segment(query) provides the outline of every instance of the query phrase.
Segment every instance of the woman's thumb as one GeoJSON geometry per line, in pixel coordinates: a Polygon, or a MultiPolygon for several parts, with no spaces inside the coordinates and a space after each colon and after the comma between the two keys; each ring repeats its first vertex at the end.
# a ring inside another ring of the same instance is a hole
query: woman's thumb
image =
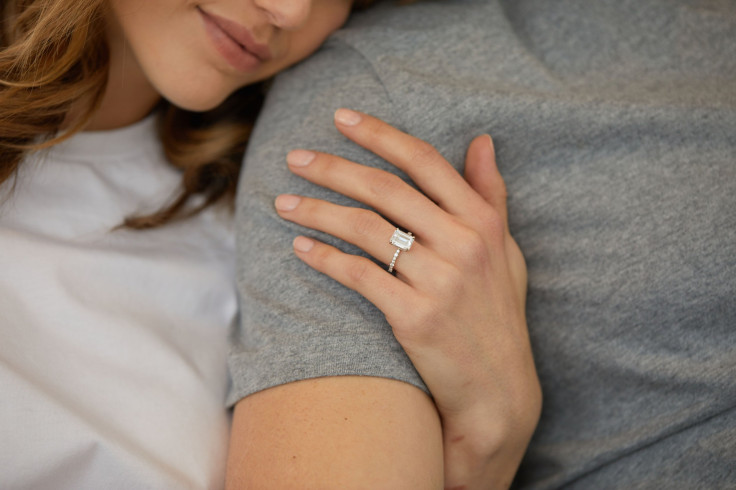
{"type": "Polygon", "coordinates": [[[486,134],[477,137],[471,142],[466,153],[466,157],[464,177],[470,185],[484,200],[490,204],[507,220],[507,209],[506,205],[507,197],[506,187],[496,165],[494,144],[490,136],[486,134]]]}

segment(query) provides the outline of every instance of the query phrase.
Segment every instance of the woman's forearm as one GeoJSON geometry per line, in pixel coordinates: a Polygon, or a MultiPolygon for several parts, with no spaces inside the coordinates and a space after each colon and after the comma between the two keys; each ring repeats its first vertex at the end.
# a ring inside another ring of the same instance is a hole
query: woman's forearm
{"type": "MultiPolygon", "coordinates": [[[[515,344],[520,351],[508,357],[505,363],[505,377],[498,377],[491,371],[471,377],[477,384],[475,390],[463,390],[467,397],[455,396],[457,402],[451,405],[435,400],[442,422],[446,488],[461,488],[465,490],[507,489],[511,483],[539,420],[542,406],[542,392],[530,350],[525,347],[527,337],[521,334],[515,344]]],[[[513,348],[507,345],[506,352],[513,352],[513,348]]]]}
{"type": "Polygon", "coordinates": [[[492,408],[488,411],[480,410],[443,418],[443,441],[445,476],[445,485],[447,489],[479,490],[496,489],[507,489],[511,484],[536,425],[541,407],[541,391],[536,393],[530,392],[524,409],[504,414],[492,408]]]}

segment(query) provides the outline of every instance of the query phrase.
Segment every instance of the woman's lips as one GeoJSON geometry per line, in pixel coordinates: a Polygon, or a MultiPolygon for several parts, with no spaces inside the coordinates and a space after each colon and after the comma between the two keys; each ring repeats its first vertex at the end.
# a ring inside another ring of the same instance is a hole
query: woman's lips
{"type": "Polygon", "coordinates": [[[198,8],[208,34],[218,52],[224,57],[227,62],[237,70],[245,72],[254,70],[263,62],[271,58],[271,54],[268,46],[259,44],[254,41],[248,29],[234,22],[206,12],[200,8],[198,8]]]}

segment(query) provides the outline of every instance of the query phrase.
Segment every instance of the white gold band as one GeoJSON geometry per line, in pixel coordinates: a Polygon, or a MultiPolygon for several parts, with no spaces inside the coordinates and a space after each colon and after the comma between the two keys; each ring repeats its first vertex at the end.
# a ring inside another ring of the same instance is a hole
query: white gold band
{"type": "Polygon", "coordinates": [[[395,253],[394,254],[389,267],[388,270],[389,273],[392,273],[397,259],[399,254],[400,254],[401,250],[400,248],[397,248],[395,253]]]}

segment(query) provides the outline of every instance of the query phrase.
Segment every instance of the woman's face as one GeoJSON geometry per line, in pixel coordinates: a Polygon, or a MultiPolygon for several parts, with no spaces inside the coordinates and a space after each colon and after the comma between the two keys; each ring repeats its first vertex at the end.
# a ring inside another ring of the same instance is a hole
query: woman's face
{"type": "Polygon", "coordinates": [[[111,47],[111,63],[123,63],[126,71],[138,69],[158,93],[179,107],[199,111],[214,108],[238,88],[269,77],[311,54],[329,34],[341,26],[348,15],[353,0],[111,0],[109,36],[111,47]]]}

